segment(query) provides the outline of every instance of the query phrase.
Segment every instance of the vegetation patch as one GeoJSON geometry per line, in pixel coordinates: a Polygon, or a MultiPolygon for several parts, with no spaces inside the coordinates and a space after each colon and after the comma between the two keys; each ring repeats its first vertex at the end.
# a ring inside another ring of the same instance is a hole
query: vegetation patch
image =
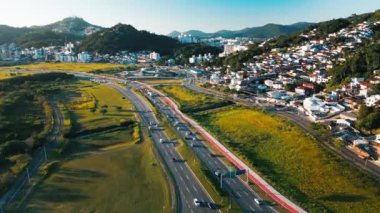
{"type": "Polygon", "coordinates": [[[179,105],[181,111],[186,112],[196,112],[215,108],[230,105],[233,103],[230,101],[217,99],[207,95],[198,93],[179,85],[168,85],[166,86],[157,86],[156,88],[162,91],[168,95],[176,101],[179,105]]]}
{"type": "Polygon", "coordinates": [[[33,154],[45,141],[52,128],[53,118],[53,113],[48,100],[52,93],[60,90],[73,76],[62,73],[50,73],[28,76],[16,77],[0,81],[0,173],[0,193],[4,192],[6,188],[25,167],[30,160],[33,154]]]}
{"type": "Polygon", "coordinates": [[[34,64],[20,65],[13,67],[6,67],[9,68],[25,69],[32,70],[36,70],[57,71],[66,71],[87,72],[94,72],[109,71],[111,72],[115,70],[120,71],[126,70],[128,66],[126,65],[117,64],[101,63],[32,63],[34,64]]]}
{"type": "Polygon", "coordinates": [[[193,114],[195,118],[212,133],[246,162],[251,165],[277,189],[300,204],[309,211],[313,212],[332,211],[340,212],[359,211],[373,212],[380,208],[380,203],[377,198],[380,192],[380,184],[372,177],[356,169],[340,158],[326,150],[313,138],[307,135],[299,128],[285,120],[254,109],[239,107],[227,107],[220,109],[193,114]]]}

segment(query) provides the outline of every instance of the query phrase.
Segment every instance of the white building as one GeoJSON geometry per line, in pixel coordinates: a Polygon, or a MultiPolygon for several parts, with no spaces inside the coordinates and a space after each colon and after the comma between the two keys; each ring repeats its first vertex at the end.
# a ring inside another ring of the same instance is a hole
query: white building
{"type": "Polygon", "coordinates": [[[160,54],[155,52],[151,52],[149,55],[149,57],[151,60],[158,61],[161,59],[160,54]]]}
{"type": "Polygon", "coordinates": [[[78,62],[82,62],[85,63],[90,62],[92,58],[90,54],[87,52],[82,52],[78,54],[78,62]]]}
{"type": "Polygon", "coordinates": [[[365,101],[366,106],[371,107],[376,106],[377,104],[380,100],[380,95],[378,94],[377,94],[366,98],[365,101]]]}
{"type": "Polygon", "coordinates": [[[308,97],[310,98],[306,98],[303,102],[303,105],[306,111],[307,111],[311,114],[315,113],[313,112],[318,112],[327,113],[329,111],[327,107],[326,107],[324,102],[320,99],[315,97],[308,97]]]}
{"type": "Polygon", "coordinates": [[[210,83],[213,84],[218,84],[220,83],[222,79],[220,75],[220,72],[215,72],[211,75],[210,79],[210,83]]]}
{"type": "Polygon", "coordinates": [[[235,52],[243,51],[248,50],[248,46],[244,45],[241,45],[241,44],[237,42],[232,42],[232,41],[224,45],[224,52],[222,53],[220,53],[219,57],[224,57],[229,55],[235,52]]]}
{"type": "Polygon", "coordinates": [[[181,34],[176,38],[182,43],[197,43],[200,41],[195,37],[194,37],[190,34],[181,34]]]}

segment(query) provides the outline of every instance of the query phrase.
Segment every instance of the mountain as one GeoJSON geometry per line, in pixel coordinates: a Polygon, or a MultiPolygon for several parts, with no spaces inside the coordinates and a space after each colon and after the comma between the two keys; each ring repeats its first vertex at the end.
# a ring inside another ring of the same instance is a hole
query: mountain
{"type": "Polygon", "coordinates": [[[64,44],[66,40],[73,41],[80,41],[86,36],[104,28],[94,25],[90,24],[81,18],[75,17],[69,17],[57,22],[48,25],[40,26],[24,27],[18,28],[5,25],[0,25],[0,44],[7,43],[15,43],[19,46],[24,47],[39,47],[53,45],[60,45],[64,44]]]}
{"type": "Polygon", "coordinates": [[[81,43],[79,47],[79,51],[85,51],[103,53],[107,53],[114,54],[120,51],[138,51],[147,50],[156,51],[162,54],[169,54],[173,52],[176,48],[180,47],[179,42],[175,39],[165,36],[161,35],[157,35],[146,31],[140,31],[131,26],[132,25],[118,24],[113,27],[101,30],[91,35],[86,37],[81,43]]]}
{"type": "MultiPolygon", "coordinates": [[[[259,27],[246,28],[244,29],[235,31],[229,30],[222,30],[212,33],[207,33],[197,30],[190,30],[182,33],[186,34],[190,34],[196,37],[202,38],[219,37],[219,36],[227,38],[243,37],[258,38],[262,38],[262,39],[280,36],[281,35],[288,35],[298,31],[301,31],[314,24],[312,23],[304,22],[301,22],[290,25],[269,24],[259,27]]],[[[181,33],[177,31],[174,31],[168,35],[172,37],[176,37],[181,33]]]]}
{"type": "Polygon", "coordinates": [[[93,25],[89,23],[83,19],[78,17],[69,17],[62,20],[48,25],[42,26],[35,26],[31,28],[47,30],[59,33],[64,33],[71,34],[79,36],[83,36],[91,34],[102,29],[104,29],[103,28],[99,26],[93,25]]]}

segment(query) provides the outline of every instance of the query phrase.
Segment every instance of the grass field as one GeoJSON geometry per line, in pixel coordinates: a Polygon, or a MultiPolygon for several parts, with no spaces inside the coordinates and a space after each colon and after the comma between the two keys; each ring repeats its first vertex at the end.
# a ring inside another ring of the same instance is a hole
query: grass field
{"type": "Polygon", "coordinates": [[[232,102],[222,100],[206,95],[194,92],[191,90],[184,87],[180,85],[168,85],[164,86],[157,86],[155,87],[170,96],[175,101],[177,102],[183,112],[193,112],[200,111],[213,108],[228,105],[232,102]]]}
{"type": "Polygon", "coordinates": [[[156,80],[143,80],[142,82],[152,85],[160,85],[164,84],[163,85],[167,84],[174,85],[178,85],[182,84],[183,80],[184,79],[158,79],[156,80]]]}
{"type": "Polygon", "coordinates": [[[238,107],[226,107],[219,109],[202,112],[193,115],[197,120],[245,161],[252,165],[264,177],[272,183],[274,187],[292,199],[298,202],[310,212],[330,211],[335,212],[374,212],[380,209],[380,202],[378,198],[380,191],[380,186],[379,182],[354,168],[346,162],[332,154],[320,146],[316,140],[306,134],[299,128],[284,120],[253,109],[238,107]]]}
{"type": "Polygon", "coordinates": [[[169,212],[170,200],[169,192],[167,184],[161,170],[153,156],[151,142],[146,140],[141,143],[137,144],[132,143],[133,139],[129,132],[119,132],[116,134],[112,133],[98,135],[94,137],[89,137],[76,140],[75,143],[65,155],[64,160],[60,161],[58,168],[40,184],[36,188],[15,212],[133,212],[157,212],[157,209],[162,209],[164,205],[167,210],[163,212],[169,212]],[[130,145],[123,148],[106,151],[97,151],[91,148],[87,144],[100,143],[107,144],[109,139],[130,145]]]}
{"type": "Polygon", "coordinates": [[[106,85],[97,84],[82,81],[77,85],[73,85],[71,88],[67,88],[70,92],[68,100],[63,101],[70,120],[68,123],[72,124],[73,131],[80,131],[109,126],[114,125],[118,125],[123,122],[128,121],[135,120],[133,105],[126,99],[121,96],[119,92],[106,85]]]}
{"type": "Polygon", "coordinates": [[[16,68],[34,70],[53,70],[72,71],[87,72],[105,70],[122,70],[127,68],[127,65],[116,64],[100,63],[34,63],[32,64],[24,65],[20,65],[12,67],[3,67],[6,68],[16,68]]]}
{"type": "Polygon", "coordinates": [[[58,162],[53,171],[37,182],[33,190],[29,190],[28,196],[21,198],[18,205],[12,207],[11,212],[157,212],[157,210],[170,213],[170,193],[167,181],[153,153],[152,143],[148,137],[141,137],[135,116],[135,112],[131,104],[127,99],[123,99],[120,93],[106,85],[97,85],[89,82],[79,81],[66,87],[60,107],[64,110],[66,128],[72,128],[76,131],[94,130],[69,139],[61,152],[52,161],[58,162]],[[135,125],[123,126],[117,126],[121,119],[134,121],[135,125]],[[117,127],[109,129],[102,129],[98,127],[110,127],[117,127]],[[101,109],[108,109],[105,113],[100,112],[101,109]],[[95,112],[89,110],[96,108],[95,112]],[[107,104],[107,108],[101,107],[107,104]]]}
{"type": "Polygon", "coordinates": [[[0,80],[6,79],[18,76],[23,76],[27,74],[24,72],[12,72],[5,70],[1,70],[0,68],[0,80]]]}

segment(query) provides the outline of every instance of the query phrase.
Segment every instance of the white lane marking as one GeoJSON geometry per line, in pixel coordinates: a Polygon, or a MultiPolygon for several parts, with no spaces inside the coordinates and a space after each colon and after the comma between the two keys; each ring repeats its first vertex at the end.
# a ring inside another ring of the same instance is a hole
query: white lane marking
{"type": "Polygon", "coordinates": [[[194,185],[192,186],[194,190],[195,191],[198,193],[198,191],[194,185]]]}
{"type": "Polygon", "coordinates": [[[183,183],[185,181],[183,179],[180,175],[180,179],[183,183]]]}
{"type": "Polygon", "coordinates": [[[252,211],[256,211],[255,210],[251,205],[250,208],[252,211]]]}
{"type": "Polygon", "coordinates": [[[187,192],[190,193],[190,191],[188,187],[186,187],[187,192]]]}
{"type": "Polygon", "coordinates": [[[188,175],[186,175],[186,177],[190,182],[190,179],[188,175]]]}
{"type": "Polygon", "coordinates": [[[248,192],[244,191],[244,193],[247,195],[245,196],[249,196],[248,192]]]}
{"type": "Polygon", "coordinates": [[[183,167],[181,167],[180,168],[183,172],[183,167]]]}
{"type": "Polygon", "coordinates": [[[240,197],[242,197],[240,193],[238,192],[235,193],[240,197]]]}

